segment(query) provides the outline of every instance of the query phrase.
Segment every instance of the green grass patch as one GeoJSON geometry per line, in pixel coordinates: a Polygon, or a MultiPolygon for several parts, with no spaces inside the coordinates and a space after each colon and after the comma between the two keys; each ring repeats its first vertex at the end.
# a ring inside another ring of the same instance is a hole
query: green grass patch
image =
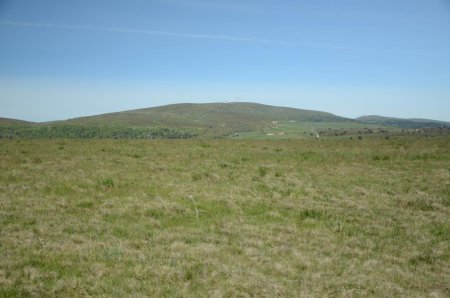
{"type": "MultiPolygon", "coordinates": [[[[433,137],[391,135],[389,139],[362,130],[363,140],[350,139],[351,127],[329,132],[324,123],[313,128],[326,137],[309,136],[311,130],[298,130],[298,138],[289,139],[284,135],[275,135],[273,140],[241,140],[241,135],[221,140],[56,140],[0,140],[0,157],[0,296],[49,297],[97,296],[204,297],[349,297],[406,297],[449,297],[450,209],[449,205],[450,141],[447,136],[433,137]],[[346,138],[334,137],[334,133],[345,134],[346,138]]],[[[294,134],[300,123],[279,121],[268,129],[294,134]]]]}

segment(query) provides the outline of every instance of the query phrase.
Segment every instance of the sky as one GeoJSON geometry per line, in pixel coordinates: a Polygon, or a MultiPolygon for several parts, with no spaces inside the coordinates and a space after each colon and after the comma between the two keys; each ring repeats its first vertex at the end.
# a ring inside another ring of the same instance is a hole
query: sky
{"type": "Polygon", "coordinates": [[[351,118],[374,114],[407,118],[425,118],[450,121],[450,0],[168,0],[0,0],[0,116],[32,121],[47,121],[183,102],[218,102],[243,101],[324,111],[351,118]]]}

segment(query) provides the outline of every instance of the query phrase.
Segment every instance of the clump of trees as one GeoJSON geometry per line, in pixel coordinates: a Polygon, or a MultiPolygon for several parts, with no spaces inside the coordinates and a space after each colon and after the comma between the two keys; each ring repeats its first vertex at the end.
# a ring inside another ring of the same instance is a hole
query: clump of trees
{"type": "Polygon", "coordinates": [[[195,130],[187,129],[161,128],[143,128],[123,127],[101,126],[90,126],[71,124],[66,124],[62,125],[28,126],[18,126],[0,127],[0,138],[69,138],[78,139],[101,138],[124,139],[184,139],[196,137],[200,134],[195,130]]]}

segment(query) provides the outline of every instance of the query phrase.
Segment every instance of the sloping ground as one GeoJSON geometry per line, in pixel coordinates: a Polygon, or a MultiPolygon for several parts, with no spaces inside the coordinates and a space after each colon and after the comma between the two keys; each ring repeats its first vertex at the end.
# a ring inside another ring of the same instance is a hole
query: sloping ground
{"type": "Polygon", "coordinates": [[[221,128],[228,127],[234,130],[241,130],[245,131],[259,128],[269,121],[285,120],[289,120],[321,122],[330,122],[351,121],[348,119],[334,115],[329,113],[273,106],[251,103],[213,103],[209,104],[177,104],[145,109],[141,109],[95,116],[78,118],[69,120],[69,122],[85,124],[119,125],[132,126],[164,126],[194,128],[221,128]]]}
{"type": "Polygon", "coordinates": [[[150,136],[159,136],[172,137],[180,135],[187,137],[199,136],[214,137],[237,136],[247,138],[263,137],[274,135],[293,137],[301,137],[305,134],[310,134],[318,129],[335,130],[332,134],[337,136],[343,133],[338,129],[374,129],[382,127],[386,130],[389,126],[395,129],[419,129],[426,128],[435,129],[450,128],[450,123],[423,119],[405,119],[374,116],[363,116],[355,120],[324,112],[266,105],[254,103],[235,102],[233,103],[175,104],[150,108],[132,110],[50,122],[36,123],[4,118],[0,118],[0,137],[11,138],[50,138],[55,137],[62,138],[66,137],[107,138],[146,138],[150,136]]]}
{"type": "Polygon", "coordinates": [[[404,128],[435,128],[446,127],[450,128],[450,122],[439,121],[427,119],[404,119],[400,118],[386,117],[373,115],[369,116],[363,116],[355,119],[363,123],[378,125],[390,126],[404,128]]]}
{"type": "Polygon", "coordinates": [[[31,125],[36,124],[33,122],[29,122],[21,120],[8,118],[1,118],[0,116],[0,125],[4,126],[21,125],[31,125]]]}
{"type": "Polygon", "coordinates": [[[267,125],[273,122],[285,122],[289,121],[301,123],[328,123],[332,126],[337,123],[349,123],[360,125],[358,122],[328,113],[315,111],[273,106],[251,103],[216,103],[194,104],[177,104],[98,115],[76,118],[63,121],[55,121],[35,124],[41,128],[23,126],[20,131],[8,124],[0,125],[0,137],[27,137],[31,136],[38,137],[61,137],[61,133],[68,132],[67,136],[86,136],[101,137],[122,136],[129,137],[136,134],[142,136],[148,134],[141,129],[170,129],[178,131],[183,135],[188,135],[216,137],[221,137],[241,132],[262,132],[267,125]],[[122,133],[128,129],[133,129],[135,131],[122,133]],[[58,133],[54,134],[56,129],[58,133]]]}

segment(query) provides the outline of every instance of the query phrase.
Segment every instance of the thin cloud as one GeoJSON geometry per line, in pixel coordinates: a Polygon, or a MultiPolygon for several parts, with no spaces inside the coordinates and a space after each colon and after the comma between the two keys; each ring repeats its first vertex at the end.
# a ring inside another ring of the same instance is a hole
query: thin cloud
{"type": "Polygon", "coordinates": [[[341,50],[360,51],[380,53],[388,54],[407,55],[434,56],[438,55],[434,53],[414,52],[398,51],[381,49],[358,47],[336,46],[332,45],[300,42],[253,38],[224,35],[207,34],[187,33],[160,31],[137,29],[132,29],[109,27],[88,26],[76,25],[66,25],[43,23],[22,22],[6,21],[0,21],[1,25],[37,27],[60,29],[79,30],[99,31],[119,33],[136,34],[184,38],[197,39],[222,40],[239,42],[256,43],[290,46],[296,46],[318,48],[336,50],[341,50]]]}

